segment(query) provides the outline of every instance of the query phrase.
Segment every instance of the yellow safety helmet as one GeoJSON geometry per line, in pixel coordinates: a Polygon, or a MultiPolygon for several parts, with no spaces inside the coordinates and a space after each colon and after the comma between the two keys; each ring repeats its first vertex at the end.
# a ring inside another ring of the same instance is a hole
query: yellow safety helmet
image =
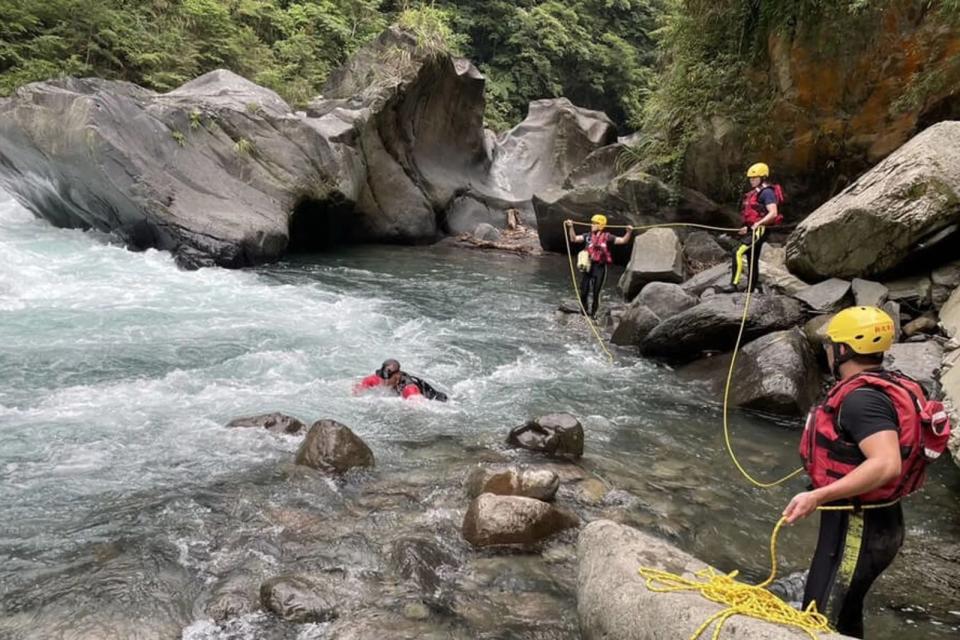
{"type": "Polygon", "coordinates": [[[749,167],[746,174],[748,178],[762,177],[769,177],[770,173],[769,165],[761,162],[760,163],[756,163],[749,167]]]}
{"type": "Polygon", "coordinates": [[[848,345],[855,353],[863,355],[879,354],[888,350],[894,341],[895,326],[892,318],[884,311],[875,307],[858,306],[846,308],[835,315],[828,324],[826,332],[828,338],[832,343],[848,345]]]}
{"type": "Polygon", "coordinates": [[[602,228],[607,225],[607,219],[605,215],[601,214],[597,214],[591,217],[591,223],[599,225],[602,228]]]}

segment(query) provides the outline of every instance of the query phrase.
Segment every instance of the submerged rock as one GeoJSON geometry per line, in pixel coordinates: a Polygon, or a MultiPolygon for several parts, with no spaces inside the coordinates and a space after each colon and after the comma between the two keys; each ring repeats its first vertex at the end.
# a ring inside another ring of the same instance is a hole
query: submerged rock
{"type": "Polygon", "coordinates": [[[460,563],[454,555],[442,547],[435,541],[418,538],[402,538],[391,543],[389,558],[391,568],[402,579],[411,581],[429,601],[441,605],[450,598],[452,588],[444,574],[456,569],[460,563]]]}
{"type": "Polygon", "coordinates": [[[548,469],[508,467],[506,468],[478,467],[469,473],[464,483],[467,495],[472,499],[484,493],[492,493],[498,495],[517,495],[547,501],[553,500],[559,486],[559,478],[556,472],[548,469]]]}
{"type": "Polygon", "coordinates": [[[237,418],[229,422],[226,426],[229,428],[264,428],[274,433],[293,434],[297,434],[301,432],[307,427],[297,418],[276,412],[272,413],[249,417],[237,418]]]}
{"type": "MultiPolygon", "coordinates": [[[[706,569],[707,565],[666,542],[629,527],[606,520],[597,520],[587,525],[580,533],[578,544],[577,609],[583,640],[639,640],[647,638],[677,639],[691,637],[702,623],[725,608],[692,591],[660,593],[649,590],[638,571],[639,567],[650,567],[691,577],[695,572],[706,569]]],[[[798,640],[807,636],[800,631],[747,617],[737,616],[727,620],[722,636],[747,640],[798,640]]],[[[821,634],[821,638],[837,639],[847,637],[833,634],[821,634]]]]}
{"type": "Polygon", "coordinates": [[[798,276],[814,278],[867,276],[889,272],[921,248],[929,249],[929,238],[960,220],[960,193],[960,122],[941,122],[926,129],[894,152],[838,195],[820,207],[801,222],[787,242],[788,265],[798,276]]]}
{"type": "Polygon", "coordinates": [[[373,453],[367,445],[347,427],[333,420],[319,420],[312,425],[296,455],[296,464],[308,466],[317,469],[342,473],[356,467],[372,467],[375,463],[373,453]]]}
{"type": "Polygon", "coordinates": [[[537,543],[559,532],[579,525],[579,519],[574,515],[540,500],[517,496],[500,496],[492,494],[482,494],[472,501],[464,518],[462,532],[465,539],[476,547],[507,545],[528,545],[537,543]]]}
{"type": "Polygon", "coordinates": [[[268,580],[260,586],[260,598],[262,606],[287,622],[298,623],[313,623],[329,621],[337,617],[337,593],[335,585],[322,583],[318,579],[301,576],[280,576],[268,580]]]}
{"type": "Polygon", "coordinates": [[[579,458],[583,455],[584,435],[582,426],[575,416],[569,414],[561,413],[543,416],[512,429],[507,439],[508,444],[515,447],[543,453],[555,457],[579,458]]]}

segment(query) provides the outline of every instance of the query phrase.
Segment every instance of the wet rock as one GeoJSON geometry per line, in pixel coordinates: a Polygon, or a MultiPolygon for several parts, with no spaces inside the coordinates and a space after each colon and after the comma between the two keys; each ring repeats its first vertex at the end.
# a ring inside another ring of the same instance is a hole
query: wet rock
{"type": "Polygon", "coordinates": [[[655,228],[642,233],[633,240],[633,247],[630,260],[619,282],[619,286],[626,299],[633,299],[645,284],[656,281],[679,283],[683,281],[683,266],[682,247],[675,231],[669,228],[655,228]]]}
{"type": "Polygon", "coordinates": [[[849,294],[851,286],[850,282],[836,278],[832,278],[825,281],[809,287],[793,295],[813,310],[820,313],[833,313],[849,305],[849,294]]]}
{"type": "Polygon", "coordinates": [[[820,207],[801,222],[787,242],[788,266],[801,277],[814,278],[867,276],[890,271],[915,252],[933,234],[958,221],[957,204],[960,200],[956,185],[960,184],[960,122],[941,122],[926,129],[894,152],[838,195],[820,207]]]}
{"type": "Polygon", "coordinates": [[[651,282],[643,287],[633,302],[643,304],[659,318],[664,319],[693,307],[698,303],[698,299],[688,293],[678,284],[663,282],[651,282]]]}
{"type": "Polygon", "coordinates": [[[212,596],[205,608],[206,612],[215,622],[219,623],[251,613],[256,610],[258,605],[256,583],[253,577],[248,575],[231,576],[221,581],[214,587],[212,596]]]}
{"type": "Polygon", "coordinates": [[[903,305],[908,305],[914,308],[926,308],[932,303],[932,281],[928,275],[920,275],[903,278],[885,283],[888,290],[888,299],[903,305]]]}
{"type": "Polygon", "coordinates": [[[853,278],[851,285],[855,304],[859,306],[868,306],[879,307],[888,299],[888,289],[883,284],[858,278],[853,278]]]}
{"type": "Polygon", "coordinates": [[[337,618],[337,592],[334,585],[324,583],[317,579],[294,575],[271,578],[260,586],[260,598],[262,606],[287,622],[298,623],[323,622],[337,618]]]}
{"type": "Polygon", "coordinates": [[[582,426],[575,416],[569,414],[561,413],[543,416],[512,429],[507,439],[507,444],[515,447],[543,453],[554,457],[579,458],[583,453],[584,435],[582,426]]]}
{"type": "Polygon", "coordinates": [[[943,356],[943,347],[933,341],[915,343],[898,343],[893,345],[885,356],[884,363],[887,368],[898,370],[913,378],[922,384],[929,394],[936,395],[939,391],[938,373],[940,369],[943,356]]]}
{"type": "MultiPolygon", "coordinates": [[[[648,334],[641,345],[641,352],[647,355],[679,360],[692,359],[707,350],[725,351],[731,348],[737,335],[743,315],[744,294],[716,295],[703,301],[696,306],[663,321],[648,334]]],[[[744,332],[745,339],[750,340],[774,330],[784,329],[800,322],[803,317],[799,302],[791,298],[772,295],[752,296],[744,332]]]]}
{"type": "Polygon", "coordinates": [[[881,309],[887,313],[894,320],[894,331],[895,341],[900,339],[901,333],[901,317],[900,304],[897,302],[889,300],[882,305],[881,309]]]}
{"type": "Polygon", "coordinates": [[[238,418],[231,421],[226,425],[229,428],[264,428],[274,433],[291,434],[297,434],[302,432],[306,428],[303,422],[294,417],[277,412],[250,417],[238,418]]]}
{"type": "Polygon", "coordinates": [[[560,480],[556,472],[551,470],[532,468],[518,468],[514,467],[502,468],[479,467],[470,472],[465,482],[465,487],[468,497],[472,499],[483,493],[492,493],[498,495],[516,495],[548,501],[553,499],[558,489],[560,480]]]}
{"type": "Polygon", "coordinates": [[[927,312],[903,326],[903,332],[905,336],[910,337],[918,335],[936,333],[938,326],[936,314],[932,312],[927,312]]]}
{"type": "Polygon", "coordinates": [[[465,516],[462,529],[463,537],[474,546],[479,547],[520,544],[525,545],[535,544],[556,533],[579,525],[579,519],[574,515],[542,501],[530,498],[515,496],[499,496],[491,494],[483,494],[472,501],[465,516]]]}
{"type": "Polygon", "coordinates": [[[296,464],[308,466],[317,469],[342,473],[356,467],[372,467],[375,463],[373,453],[367,445],[346,426],[332,420],[319,420],[312,425],[297,453],[296,464]]]}
{"type": "Polygon", "coordinates": [[[698,297],[711,288],[717,288],[730,283],[732,275],[729,265],[720,264],[695,275],[684,282],[681,286],[685,292],[693,296],[698,297]]]}
{"type": "Polygon", "coordinates": [[[610,343],[621,346],[639,346],[648,333],[660,322],[660,318],[643,304],[633,303],[627,307],[611,336],[610,343]]]}
{"type": "Polygon", "coordinates": [[[578,501],[590,505],[598,505],[602,504],[609,489],[605,483],[596,478],[587,478],[580,481],[573,486],[574,498],[578,501]]]}
{"type": "Polygon", "coordinates": [[[729,255],[716,241],[711,233],[704,231],[694,231],[687,236],[683,243],[683,254],[686,265],[695,273],[729,260],[729,255]]]}
{"type": "MultiPolygon", "coordinates": [[[[664,541],[631,528],[606,520],[597,520],[587,525],[580,533],[578,543],[577,609],[583,640],[631,640],[643,638],[690,638],[704,621],[723,610],[726,606],[711,602],[695,592],[660,593],[649,590],[637,569],[642,566],[688,575],[706,569],[707,565],[664,541]],[[649,629],[656,629],[656,634],[649,634],[649,629]]],[[[731,618],[724,626],[724,636],[747,640],[796,640],[803,637],[802,633],[775,624],[740,616],[731,618]]],[[[822,634],[821,638],[839,639],[845,636],[822,634]]]]}
{"type": "Polygon", "coordinates": [[[461,631],[454,631],[444,627],[439,628],[422,620],[409,618],[392,612],[380,610],[366,610],[353,613],[348,617],[341,618],[332,623],[323,636],[325,640],[472,640],[471,636],[461,631]]]}
{"type": "Polygon", "coordinates": [[[473,236],[482,241],[495,242],[499,241],[501,237],[501,232],[488,223],[481,223],[473,230],[473,236]]]}
{"type": "Polygon", "coordinates": [[[960,287],[957,287],[952,293],[948,299],[941,308],[939,312],[939,321],[944,332],[948,337],[952,338],[960,335],[960,287]]]}
{"type": "Polygon", "coordinates": [[[425,597],[437,604],[442,604],[450,600],[452,593],[452,587],[444,575],[456,570],[460,563],[456,557],[434,541],[418,538],[402,538],[392,543],[389,555],[390,568],[402,579],[411,581],[425,597]]]}
{"type": "Polygon", "coordinates": [[[810,343],[816,347],[823,344],[827,338],[826,329],[834,315],[820,315],[808,320],[803,327],[803,332],[810,343]]]}

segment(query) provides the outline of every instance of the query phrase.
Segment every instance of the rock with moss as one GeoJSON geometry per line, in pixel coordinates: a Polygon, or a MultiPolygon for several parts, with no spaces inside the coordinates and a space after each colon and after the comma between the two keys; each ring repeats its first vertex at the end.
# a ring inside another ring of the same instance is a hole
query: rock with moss
{"type": "Polygon", "coordinates": [[[960,122],[943,122],[927,129],[896,151],[838,195],[817,209],[799,225],[787,242],[787,259],[789,268],[799,275],[813,279],[863,277],[888,272],[921,249],[930,249],[934,239],[949,243],[949,237],[939,233],[960,221],[960,122]]]}

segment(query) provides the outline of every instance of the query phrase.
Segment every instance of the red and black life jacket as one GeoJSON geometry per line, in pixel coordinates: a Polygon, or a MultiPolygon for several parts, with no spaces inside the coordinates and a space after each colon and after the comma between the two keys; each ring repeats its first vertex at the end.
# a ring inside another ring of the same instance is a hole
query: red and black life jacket
{"type": "Polygon", "coordinates": [[[900,449],[902,463],[900,476],[880,487],[855,498],[854,504],[875,504],[899,499],[919,489],[925,480],[927,464],[938,458],[947,447],[951,425],[941,402],[928,400],[920,384],[900,372],[888,371],[870,371],[859,374],[837,384],[830,390],[824,403],[814,408],[808,416],[800,446],[800,453],[804,467],[815,489],[826,486],[844,477],[867,459],[858,445],[847,436],[837,423],[841,403],[854,390],[864,387],[870,387],[880,390],[890,398],[897,414],[900,449]]]}
{"type": "Polygon", "coordinates": [[[759,203],[759,196],[762,191],[769,189],[773,190],[778,208],[778,214],[770,225],[780,225],[783,221],[783,217],[781,213],[780,208],[785,200],[784,192],[779,184],[774,184],[770,185],[764,185],[759,188],[752,189],[745,194],[742,203],[741,215],[743,224],[748,225],[754,225],[767,215],[766,205],[759,203]]]}
{"type": "Polygon", "coordinates": [[[591,260],[593,263],[610,264],[613,262],[610,250],[607,244],[611,238],[609,233],[601,231],[595,233],[591,232],[589,238],[589,242],[587,246],[587,250],[591,260]]]}

